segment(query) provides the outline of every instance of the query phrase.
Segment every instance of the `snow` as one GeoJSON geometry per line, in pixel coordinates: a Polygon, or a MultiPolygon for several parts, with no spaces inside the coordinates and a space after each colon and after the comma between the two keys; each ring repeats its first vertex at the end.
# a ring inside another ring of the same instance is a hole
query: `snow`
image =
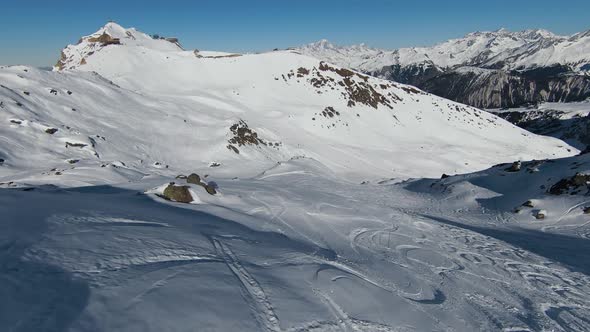
{"type": "Polygon", "coordinates": [[[522,127],[535,133],[559,138],[571,145],[583,150],[589,144],[588,139],[588,114],[590,114],[590,101],[566,103],[541,103],[537,105],[523,108],[505,109],[491,109],[490,111],[502,117],[508,116],[516,120],[522,127]]]}
{"type": "Polygon", "coordinates": [[[48,72],[21,66],[0,68],[0,159],[0,270],[0,331],[180,331],[199,330],[234,331],[364,331],[587,330],[589,326],[588,229],[582,209],[588,203],[583,194],[550,196],[541,187],[588,170],[588,155],[571,157],[579,152],[560,140],[531,134],[489,113],[427,94],[414,88],[364,76],[288,51],[225,57],[198,57],[165,40],[155,40],[137,31],[111,23],[92,36],[107,34],[121,39],[121,45],[100,46],[86,41],[66,48],[65,54],[83,53],[86,61],[67,55],[63,70],[48,72]],[[168,183],[188,185],[179,175],[194,172],[217,186],[218,194],[210,195],[199,185],[189,185],[195,204],[181,204],[160,197],[168,183]],[[375,106],[352,97],[346,87],[380,98],[375,106]],[[493,164],[523,160],[521,172],[505,172],[507,165],[490,168],[493,164]],[[512,211],[526,200],[534,200],[535,207],[517,214],[512,211]],[[535,209],[548,211],[545,220],[536,220],[533,215],[535,209]],[[566,158],[531,165],[527,159],[566,158]],[[460,174],[439,180],[441,173],[460,174]],[[226,147],[233,143],[239,155],[226,147]]]}
{"type": "Polygon", "coordinates": [[[468,34],[462,38],[452,39],[430,47],[420,47],[402,48],[395,50],[387,50],[371,48],[364,45],[342,46],[336,46],[325,40],[303,46],[296,49],[298,52],[340,65],[371,73],[376,72],[387,66],[398,65],[403,67],[425,64],[442,68],[450,68],[474,65],[496,69],[499,64],[504,70],[527,69],[562,64],[570,64],[575,71],[588,72],[587,65],[590,61],[588,55],[590,51],[590,33],[580,33],[570,36],[559,36],[545,30],[526,30],[518,32],[511,32],[505,29],[501,29],[493,32],[477,32],[468,34]]]}
{"type": "MultiPolygon", "coordinates": [[[[545,168],[535,176],[524,172],[503,177],[500,167],[474,176],[450,177],[422,192],[406,185],[351,184],[321,168],[314,160],[301,159],[282,164],[264,173],[276,175],[235,180],[218,179],[224,194],[242,198],[232,203],[187,205],[166,202],[151,194],[141,194],[146,188],[169,180],[161,178],[110,187],[7,189],[0,191],[5,221],[0,237],[4,249],[0,288],[7,299],[19,296],[21,304],[33,308],[25,311],[11,310],[0,322],[9,327],[19,321],[35,323],[22,326],[46,330],[65,324],[72,330],[189,330],[196,327],[217,330],[308,330],[327,331],[345,329],[364,331],[427,330],[565,330],[574,323],[586,328],[588,298],[587,243],[573,235],[587,233],[579,207],[566,214],[559,202],[571,204],[571,197],[547,198],[538,190],[538,205],[549,211],[547,219],[539,222],[529,213],[516,215],[507,210],[529,197],[525,192],[504,197],[510,186],[529,176],[546,180],[545,168]],[[44,319],[51,307],[59,321],[44,319]],[[46,284],[55,285],[58,294],[47,293],[46,284]],[[32,292],[39,292],[45,301],[38,304],[32,292]],[[576,252],[576,257],[568,258],[564,251],[576,252]],[[25,202],[36,209],[19,208],[25,202]],[[460,186],[468,180],[472,186],[460,186]]],[[[559,173],[563,163],[549,171],[559,173]]]]}

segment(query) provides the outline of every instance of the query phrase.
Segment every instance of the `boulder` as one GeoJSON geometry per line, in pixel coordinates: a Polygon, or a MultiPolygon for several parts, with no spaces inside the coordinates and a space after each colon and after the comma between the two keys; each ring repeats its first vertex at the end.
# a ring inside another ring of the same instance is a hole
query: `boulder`
{"type": "Polygon", "coordinates": [[[215,187],[212,186],[208,184],[207,185],[203,185],[203,186],[207,192],[207,193],[211,195],[215,195],[217,193],[215,187]]]}
{"type": "Polygon", "coordinates": [[[515,161],[510,167],[505,170],[508,172],[517,172],[521,170],[521,162],[519,161],[515,161]]]}
{"type": "Polygon", "coordinates": [[[537,213],[536,211],[535,218],[539,220],[544,219],[547,215],[547,211],[543,210],[539,210],[537,213]]]}
{"type": "Polygon", "coordinates": [[[186,179],[186,182],[189,183],[194,184],[201,185],[201,180],[200,176],[195,173],[191,173],[186,179]]]}
{"type": "Polygon", "coordinates": [[[170,183],[165,189],[163,193],[163,197],[169,200],[178,202],[183,203],[189,203],[193,201],[192,194],[191,196],[189,189],[191,188],[188,186],[177,186],[173,183],[170,183]]]}

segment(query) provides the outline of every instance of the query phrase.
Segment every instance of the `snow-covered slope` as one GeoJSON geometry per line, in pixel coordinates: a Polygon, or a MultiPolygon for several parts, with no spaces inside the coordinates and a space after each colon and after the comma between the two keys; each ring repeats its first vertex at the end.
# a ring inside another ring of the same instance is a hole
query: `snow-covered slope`
{"type": "Polygon", "coordinates": [[[506,218],[516,199],[546,200],[544,188],[526,187],[529,173],[534,185],[552,185],[585,170],[586,156],[534,164],[524,161],[520,171],[506,172],[510,165],[488,169],[494,163],[575,155],[577,151],[558,139],[536,136],[486,112],[440,98],[406,85],[379,80],[290,51],[248,55],[183,51],[174,40],[156,39],[112,23],[67,49],[54,73],[21,66],[0,68],[0,331],[454,331],[583,331],[589,329],[590,288],[586,223],[577,206],[584,206],[584,177],[562,183],[561,201],[532,203],[547,212],[547,219],[533,219],[540,211],[524,210],[515,218],[506,218]],[[400,178],[433,176],[485,169],[479,173],[400,182],[400,178]],[[479,199],[509,196],[494,208],[479,199]],[[564,205],[573,211],[562,225],[558,216],[564,205]],[[184,193],[192,204],[177,203],[184,193]],[[491,179],[478,184],[469,178],[491,179]]]}
{"type": "Polygon", "coordinates": [[[7,138],[4,169],[38,166],[40,160],[84,159],[96,163],[119,160],[128,165],[152,165],[157,162],[183,171],[215,161],[230,165],[236,162],[255,165],[230,171],[240,173],[296,156],[305,156],[317,159],[339,173],[394,177],[438,176],[445,172],[462,172],[484,168],[492,164],[514,160],[564,156],[577,152],[559,141],[530,134],[490,114],[425,93],[412,87],[376,79],[291,52],[274,52],[262,54],[198,56],[164,40],[156,40],[133,29],[126,30],[110,22],[106,27],[64,50],[65,58],[61,63],[62,71],[46,72],[18,67],[4,68],[2,74],[6,87],[2,91],[5,108],[2,131],[7,138]],[[105,33],[118,43],[105,45],[94,40],[105,33]],[[87,144],[82,148],[65,148],[65,141],[87,144]],[[42,149],[44,156],[28,153],[22,147],[42,149]],[[52,135],[45,134],[41,128],[54,127],[60,130],[52,135]],[[22,124],[11,123],[13,117],[22,124]]]}
{"type": "Polygon", "coordinates": [[[216,179],[222,194],[213,196],[197,191],[198,204],[171,203],[143,191],[170,181],[183,181],[174,178],[153,176],[134,183],[65,189],[48,186],[29,186],[19,189],[0,189],[1,220],[0,225],[0,292],[3,296],[0,324],[3,330],[32,331],[188,331],[192,330],[233,331],[579,331],[588,330],[590,298],[588,223],[582,209],[589,203],[583,194],[548,197],[544,191],[562,178],[588,169],[585,158],[524,165],[519,173],[507,173],[508,164],[476,174],[401,184],[350,184],[315,161],[306,158],[282,162],[249,179],[216,179]],[[512,210],[531,199],[533,208],[525,207],[516,215],[512,210]],[[544,208],[547,219],[534,218],[544,208]],[[528,173],[537,166],[541,171],[528,173]]]}
{"type": "Polygon", "coordinates": [[[477,32],[471,33],[462,38],[454,39],[429,47],[421,47],[403,48],[391,51],[371,48],[363,44],[350,46],[336,46],[325,40],[313,43],[297,48],[297,51],[340,65],[357,69],[366,72],[375,72],[386,66],[398,65],[403,66],[426,64],[442,68],[449,68],[465,66],[473,66],[509,70],[551,66],[558,64],[570,65],[578,71],[590,71],[590,31],[576,34],[568,37],[556,35],[546,30],[528,30],[516,32],[501,29],[493,32],[477,32]]]}

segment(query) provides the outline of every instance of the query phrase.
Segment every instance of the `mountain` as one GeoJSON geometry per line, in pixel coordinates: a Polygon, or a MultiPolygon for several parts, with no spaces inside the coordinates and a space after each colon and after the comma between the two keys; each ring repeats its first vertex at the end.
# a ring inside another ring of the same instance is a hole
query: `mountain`
{"type": "Polygon", "coordinates": [[[299,52],[341,65],[350,67],[374,76],[403,83],[411,84],[438,95],[477,107],[488,108],[512,107],[544,101],[559,102],[580,101],[590,97],[590,80],[588,76],[590,69],[590,32],[580,33],[568,37],[555,35],[545,30],[527,30],[519,32],[512,32],[503,29],[493,32],[477,32],[430,47],[404,48],[392,51],[369,48],[364,45],[346,47],[334,46],[325,40],[296,48],[299,52]]]}
{"type": "Polygon", "coordinates": [[[524,108],[504,109],[500,109],[488,110],[492,113],[522,128],[534,133],[541,135],[556,137],[581,150],[585,150],[590,144],[590,101],[585,102],[571,103],[544,103],[524,108]]]}
{"type": "Polygon", "coordinates": [[[52,72],[25,66],[0,67],[0,331],[494,331],[589,330],[590,284],[587,208],[588,156],[558,139],[533,134],[490,113],[439,97],[407,85],[380,79],[291,51],[245,54],[183,50],[178,39],[154,37],[112,23],[66,47],[52,72]]]}
{"type": "Polygon", "coordinates": [[[52,73],[21,67],[2,68],[3,87],[1,91],[4,104],[2,136],[6,137],[1,158],[5,159],[3,170],[41,167],[41,172],[64,165],[65,160],[73,159],[96,165],[119,161],[138,170],[168,165],[172,169],[187,172],[198,165],[206,166],[213,162],[229,165],[239,162],[244,166],[227,172],[235,176],[250,175],[278,162],[301,156],[314,158],[337,172],[356,178],[439,176],[443,173],[455,173],[481,169],[494,163],[525,159],[567,156],[577,151],[560,141],[531,134],[491,114],[428,94],[410,86],[377,79],[289,51],[242,55],[186,51],[175,44],[112,23],[64,50],[59,64],[52,73]],[[45,134],[47,128],[57,129],[54,134],[45,134]],[[443,155],[436,152],[442,149],[447,152],[443,155]],[[30,149],[41,153],[31,155],[30,149]]]}

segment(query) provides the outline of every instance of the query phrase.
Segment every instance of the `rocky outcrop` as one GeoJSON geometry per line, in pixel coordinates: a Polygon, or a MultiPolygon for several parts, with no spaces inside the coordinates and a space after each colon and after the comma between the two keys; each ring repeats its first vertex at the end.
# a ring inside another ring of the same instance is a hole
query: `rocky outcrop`
{"type": "Polygon", "coordinates": [[[192,196],[189,191],[190,187],[188,186],[178,186],[171,182],[163,191],[163,197],[169,200],[182,203],[191,203],[193,200],[192,196]]]}
{"type": "Polygon", "coordinates": [[[384,67],[380,70],[367,73],[373,76],[389,80],[420,87],[423,83],[444,73],[444,70],[432,64],[422,63],[424,64],[415,64],[404,66],[398,64],[384,67]]]}
{"type": "Polygon", "coordinates": [[[385,67],[382,71],[370,73],[377,76],[402,83],[414,85],[428,92],[459,102],[480,108],[493,108],[516,107],[543,102],[568,102],[581,101],[590,97],[590,76],[575,74],[565,66],[557,66],[535,69],[521,72],[469,67],[463,67],[446,71],[434,66],[415,65],[404,67],[397,65],[385,67]]]}
{"type": "Polygon", "coordinates": [[[576,173],[575,175],[569,178],[565,178],[560,180],[551,187],[548,192],[553,195],[557,195],[568,194],[573,195],[582,193],[587,195],[588,189],[588,185],[590,182],[590,175],[582,173],[576,173]]]}
{"type": "Polygon", "coordinates": [[[497,112],[496,115],[520,127],[536,134],[555,137],[564,140],[569,144],[581,150],[583,150],[590,145],[590,116],[580,115],[576,114],[572,116],[566,112],[559,110],[530,108],[530,109],[497,112]]]}

